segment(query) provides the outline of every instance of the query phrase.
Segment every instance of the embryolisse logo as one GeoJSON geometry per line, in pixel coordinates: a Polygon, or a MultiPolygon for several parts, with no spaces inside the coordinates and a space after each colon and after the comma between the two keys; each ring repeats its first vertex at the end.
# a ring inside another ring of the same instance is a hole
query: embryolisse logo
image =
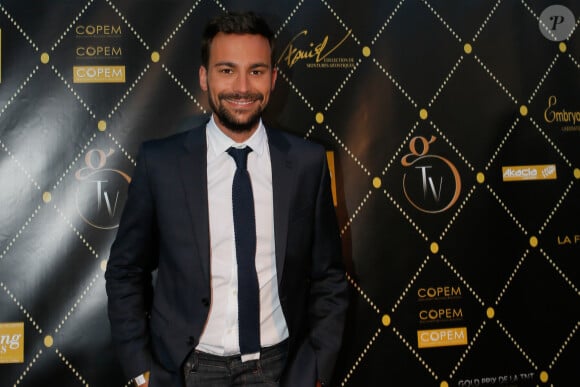
{"type": "Polygon", "coordinates": [[[107,168],[107,161],[114,152],[113,148],[106,151],[99,149],[92,149],[87,152],[84,159],[84,166],[75,172],[75,176],[79,184],[76,195],[76,203],[78,212],[81,217],[86,223],[95,228],[104,230],[111,229],[118,227],[121,209],[125,203],[127,187],[132,179],[125,172],[115,169],[107,168]]]}
{"type": "Polygon", "coordinates": [[[434,135],[428,139],[419,135],[411,139],[409,145],[410,152],[401,158],[401,164],[410,170],[403,177],[403,190],[408,202],[421,212],[433,214],[443,212],[449,209],[457,202],[461,192],[461,180],[459,172],[453,163],[446,158],[435,154],[429,154],[431,145],[437,139],[434,135]]]}
{"type": "Polygon", "coordinates": [[[580,110],[567,110],[566,108],[558,106],[558,98],[554,95],[548,96],[547,106],[544,112],[544,119],[546,123],[551,124],[555,123],[558,124],[562,124],[562,131],[580,131],[580,110]]]}

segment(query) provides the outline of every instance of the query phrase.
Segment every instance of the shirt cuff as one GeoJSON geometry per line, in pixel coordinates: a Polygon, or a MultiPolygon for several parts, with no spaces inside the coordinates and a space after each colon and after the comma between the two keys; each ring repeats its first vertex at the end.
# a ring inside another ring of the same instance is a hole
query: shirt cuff
{"type": "Polygon", "coordinates": [[[144,385],[147,381],[144,374],[141,374],[133,379],[136,385],[139,386],[144,385]]]}

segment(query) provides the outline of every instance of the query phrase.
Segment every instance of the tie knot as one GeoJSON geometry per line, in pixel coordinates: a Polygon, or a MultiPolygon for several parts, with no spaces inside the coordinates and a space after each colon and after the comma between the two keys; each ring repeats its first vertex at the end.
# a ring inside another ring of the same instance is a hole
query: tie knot
{"type": "Polygon", "coordinates": [[[247,146],[243,148],[238,148],[232,147],[228,148],[227,153],[235,160],[237,168],[245,170],[246,169],[247,161],[247,155],[253,150],[248,146],[247,146]]]}

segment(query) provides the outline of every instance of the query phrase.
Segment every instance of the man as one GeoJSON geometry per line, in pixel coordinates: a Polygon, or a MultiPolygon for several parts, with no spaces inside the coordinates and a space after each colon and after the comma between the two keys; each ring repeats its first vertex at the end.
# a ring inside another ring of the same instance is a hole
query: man
{"type": "Polygon", "coordinates": [[[200,87],[207,93],[213,115],[206,125],[165,139],[147,142],[141,148],[116,240],[113,244],[105,276],[113,338],[126,374],[143,386],[307,386],[324,385],[330,379],[341,342],[347,299],[339,236],[330,190],[329,175],[323,147],[264,126],[261,115],[274,88],[277,74],[273,59],[273,33],[263,19],[251,13],[230,13],[212,20],[205,29],[202,44],[202,64],[199,70],[200,87]],[[156,270],[155,283],[152,287],[152,272],[156,270]],[[246,162],[238,161],[239,153],[246,162]],[[243,213],[251,216],[241,220],[243,213]]]}

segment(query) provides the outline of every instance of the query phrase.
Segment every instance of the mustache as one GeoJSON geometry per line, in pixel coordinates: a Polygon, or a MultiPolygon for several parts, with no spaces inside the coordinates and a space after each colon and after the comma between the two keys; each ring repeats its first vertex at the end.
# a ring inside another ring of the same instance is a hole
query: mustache
{"type": "Polygon", "coordinates": [[[221,93],[217,95],[220,100],[226,99],[235,100],[257,100],[261,101],[264,99],[264,95],[261,93],[221,93]]]}

